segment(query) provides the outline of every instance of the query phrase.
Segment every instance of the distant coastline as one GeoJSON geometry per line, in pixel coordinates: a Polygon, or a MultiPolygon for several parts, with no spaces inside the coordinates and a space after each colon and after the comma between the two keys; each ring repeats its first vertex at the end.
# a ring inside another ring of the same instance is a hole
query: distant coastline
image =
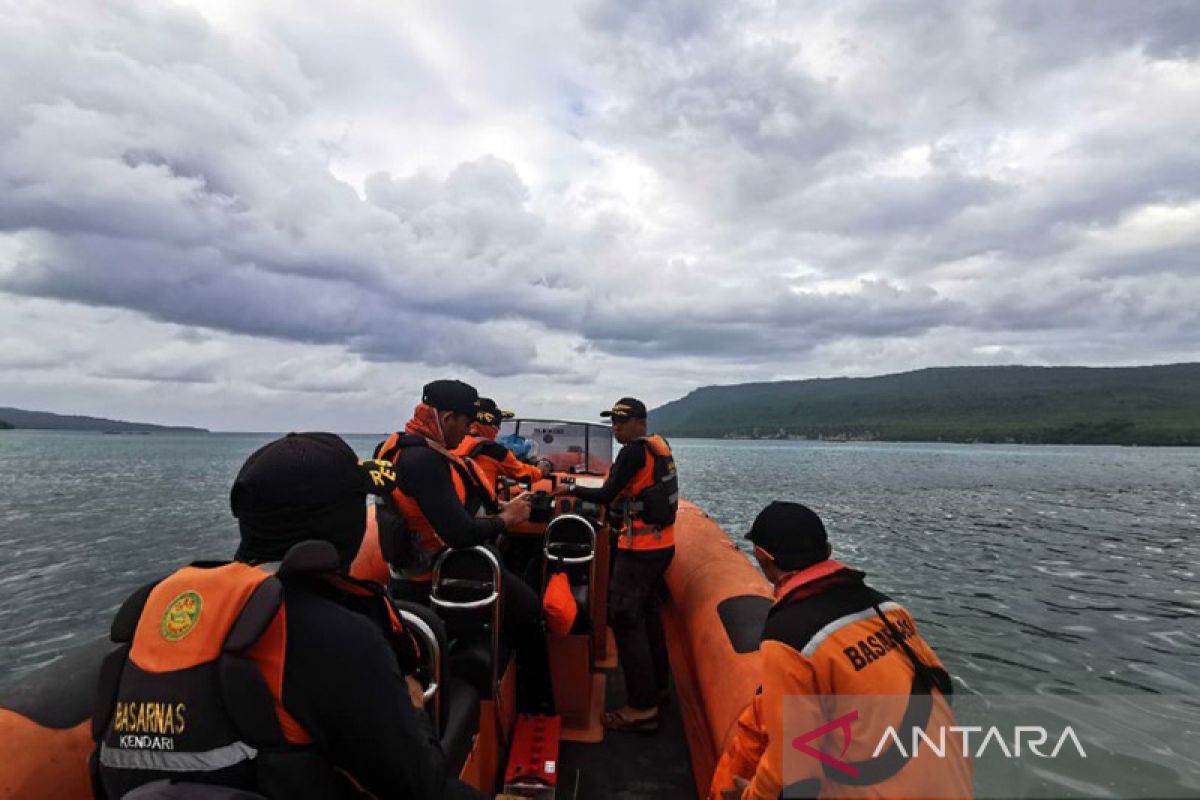
{"type": "Polygon", "coordinates": [[[176,433],[205,434],[209,433],[208,429],[186,426],[170,426],[77,415],[65,415],[7,407],[0,407],[0,429],[67,430],[122,434],[176,433]]]}
{"type": "Polygon", "coordinates": [[[941,367],[867,378],[838,378],[704,387],[650,412],[651,428],[668,436],[717,439],[792,439],[843,442],[854,441],[1171,446],[1200,446],[1200,363],[1116,368],[998,366],[994,367],[941,367]]]}

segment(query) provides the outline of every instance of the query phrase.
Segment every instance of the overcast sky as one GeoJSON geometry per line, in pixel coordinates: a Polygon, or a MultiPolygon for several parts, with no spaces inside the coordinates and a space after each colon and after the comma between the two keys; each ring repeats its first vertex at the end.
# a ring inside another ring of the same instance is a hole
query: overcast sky
{"type": "Polygon", "coordinates": [[[800,2],[375,2],[32,2],[0,0],[0,405],[237,430],[325,429],[379,432],[402,424],[427,379],[458,375],[520,413],[590,417],[624,393],[659,405],[703,384],[892,372],[929,366],[997,363],[1123,365],[1200,360],[1200,3],[1111,0],[800,2]]]}

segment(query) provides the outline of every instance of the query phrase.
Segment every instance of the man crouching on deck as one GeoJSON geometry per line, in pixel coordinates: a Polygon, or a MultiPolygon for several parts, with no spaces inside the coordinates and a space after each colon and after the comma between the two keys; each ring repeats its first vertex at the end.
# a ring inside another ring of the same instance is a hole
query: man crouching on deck
{"type": "Polygon", "coordinates": [[[878,747],[890,725],[907,742],[909,728],[916,725],[929,732],[955,725],[949,706],[951,681],[931,647],[919,636],[913,617],[905,608],[864,583],[864,574],[831,559],[831,549],[823,523],[814,511],[798,503],[773,502],[759,514],[747,536],[763,573],[774,586],[776,596],[761,637],[762,687],[737,723],[737,731],[716,769],[709,798],[755,800],[780,797],[961,798],[971,797],[971,770],[958,741],[944,748],[944,758],[923,750],[919,757],[891,746],[878,747]]]}

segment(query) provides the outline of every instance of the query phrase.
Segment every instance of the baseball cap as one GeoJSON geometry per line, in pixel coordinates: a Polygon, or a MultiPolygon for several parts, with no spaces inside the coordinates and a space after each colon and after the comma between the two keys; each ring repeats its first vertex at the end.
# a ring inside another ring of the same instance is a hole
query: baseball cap
{"type": "Polygon", "coordinates": [[[510,419],[514,417],[513,412],[500,409],[496,403],[492,398],[484,398],[480,397],[475,417],[476,421],[485,425],[498,426],[503,419],[510,419]]]}
{"type": "Polygon", "coordinates": [[[474,418],[479,400],[478,391],[472,386],[459,380],[443,379],[426,384],[423,389],[422,402],[440,411],[452,411],[456,413],[464,414],[474,418]]]}
{"type": "Polygon", "coordinates": [[[749,541],[769,554],[781,568],[789,570],[799,569],[824,560],[828,557],[828,538],[826,530],[819,516],[807,506],[794,502],[774,501],[759,513],[746,537],[749,541]]]}
{"type": "Polygon", "coordinates": [[[641,401],[631,397],[623,397],[616,402],[611,409],[602,411],[600,417],[621,419],[634,418],[647,418],[647,412],[645,404],[641,401]]]}

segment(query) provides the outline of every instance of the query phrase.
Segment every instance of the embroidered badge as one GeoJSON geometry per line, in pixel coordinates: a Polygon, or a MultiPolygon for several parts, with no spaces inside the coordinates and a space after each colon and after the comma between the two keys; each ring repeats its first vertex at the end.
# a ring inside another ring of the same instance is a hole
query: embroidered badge
{"type": "Polygon", "coordinates": [[[164,639],[172,642],[179,641],[190,633],[198,622],[202,606],[202,598],[196,591],[187,591],[176,597],[168,606],[163,615],[160,626],[160,632],[164,639]]]}

